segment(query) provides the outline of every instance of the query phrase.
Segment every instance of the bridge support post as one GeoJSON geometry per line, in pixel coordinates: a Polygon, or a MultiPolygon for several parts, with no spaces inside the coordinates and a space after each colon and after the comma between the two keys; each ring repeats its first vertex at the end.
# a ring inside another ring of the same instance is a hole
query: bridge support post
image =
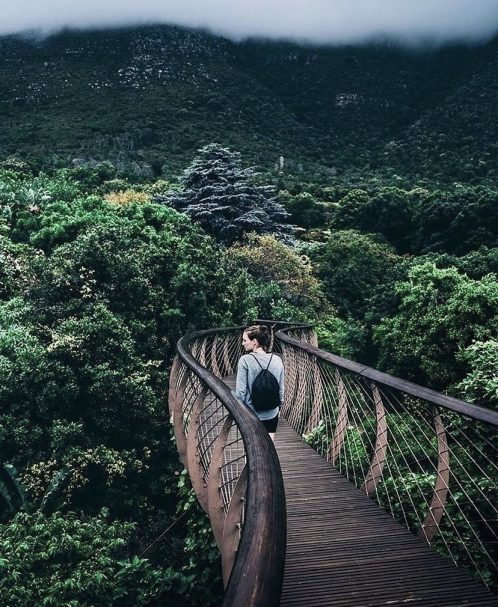
{"type": "Polygon", "coordinates": [[[375,491],[379,480],[382,476],[383,469],[385,462],[388,440],[388,433],[387,418],[381,395],[377,386],[372,383],[371,386],[376,412],[376,442],[373,455],[370,466],[361,489],[368,495],[375,491]]]}
{"type": "Polygon", "coordinates": [[[201,464],[199,449],[199,442],[198,431],[200,423],[201,406],[207,394],[207,389],[203,386],[195,399],[190,416],[190,422],[188,427],[187,442],[187,467],[195,493],[200,504],[206,513],[208,513],[208,508],[207,485],[204,479],[204,471],[201,464]]]}
{"type": "Polygon", "coordinates": [[[419,536],[430,544],[439,528],[439,525],[443,516],[449,488],[450,472],[450,455],[445,430],[438,407],[432,407],[433,417],[437,440],[438,456],[437,475],[432,500],[429,508],[429,512],[426,517],[419,532],[419,536]]]}
{"type": "Polygon", "coordinates": [[[213,373],[216,377],[221,377],[221,373],[218,364],[217,353],[218,339],[218,335],[214,335],[211,351],[211,369],[213,373]]]}
{"type": "Polygon", "coordinates": [[[180,382],[179,377],[181,369],[181,361],[176,354],[170,374],[169,391],[169,408],[173,421],[173,425],[178,453],[183,464],[187,469],[187,442],[183,427],[183,413],[182,409],[184,400],[186,386],[188,378],[188,374],[185,368],[180,382]]]}
{"type": "Polygon", "coordinates": [[[225,523],[222,541],[222,574],[224,586],[227,586],[236,556],[241,536],[241,531],[244,521],[244,506],[247,483],[247,467],[244,467],[233,492],[226,518],[225,523]]]}
{"type": "Polygon", "coordinates": [[[346,436],[348,421],[348,402],[345,384],[338,370],[336,370],[335,375],[338,397],[338,410],[336,426],[332,442],[327,455],[327,461],[330,461],[334,465],[335,465],[344,444],[346,436]]]}
{"type": "Polygon", "coordinates": [[[232,415],[228,415],[218,436],[215,441],[211,458],[208,481],[208,503],[209,515],[215,540],[221,553],[223,538],[223,531],[225,523],[225,514],[223,510],[223,501],[220,494],[222,482],[222,476],[223,454],[233,423],[232,415]]]}

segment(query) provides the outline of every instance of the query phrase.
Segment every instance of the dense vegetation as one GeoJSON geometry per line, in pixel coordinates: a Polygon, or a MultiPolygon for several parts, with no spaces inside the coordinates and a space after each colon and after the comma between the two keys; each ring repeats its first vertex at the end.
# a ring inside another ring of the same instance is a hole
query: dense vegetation
{"type": "Polygon", "coordinates": [[[498,410],[496,363],[498,344],[498,190],[496,186],[496,84],[490,81],[496,61],[497,40],[482,48],[443,49],[428,55],[391,48],[305,49],[287,44],[235,43],[201,34],[168,28],[93,34],[67,33],[40,42],[9,38],[0,40],[5,61],[0,68],[0,101],[7,114],[0,129],[0,375],[0,593],[8,606],[46,605],[80,607],[103,605],[215,605],[221,592],[216,550],[210,538],[208,523],[196,505],[171,440],[166,398],[169,367],[177,338],[191,329],[239,323],[258,317],[314,322],[323,348],[498,410]],[[266,171],[258,175],[248,165],[251,160],[266,171]],[[224,147],[229,142],[245,156],[224,147]]]}
{"type": "Polygon", "coordinates": [[[498,38],[481,47],[455,46],[410,51],[393,45],[369,45],[357,47],[308,47],[282,42],[247,41],[240,43],[198,32],[167,26],[93,32],[63,32],[44,40],[13,36],[0,38],[0,103],[3,119],[0,125],[0,156],[18,153],[42,167],[93,164],[110,158],[120,171],[139,178],[173,177],[188,164],[198,147],[216,141],[242,152],[245,158],[267,172],[282,171],[301,180],[339,181],[360,184],[373,177],[386,182],[414,184],[493,181],[497,176],[498,38]]]}
{"type": "MultiPolygon", "coordinates": [[[[179,498],[177,485],[180,468],[171,442],[165,390],[174,343],[189,327],[225,323],[232,313],[226,296],[228,276],[217,263],[217,246],[187,219],[166,207],[145,202],[142,192],[120,204],[87,190],[84,178],[99,181],[98,172],[58,172],[52,176],[30,174],[20,170],[3,169],[0,180],[2,213],[0,248],[1,301],[0,306],[0,461],[14,463],[30,502],[38,504],[56,474],[71,471],[60,491],[56,512],[15,513],[26,508],[9,498],[9,480],[4,476],[0,485],[3,507],[1,534],[1,595],[8,605],[59,604],[71,598],[78,605],[114,604],[145,605],[165,595],[193,604],[204,595],[202,581],[191,576],[184,552],[185,532],[199,518],[196,509],[182,524],[180,535],[170,537],[144,560],[139,554],[180,515],[188,496],[179,498]],[[54,537],[52,546],[43,538],[54,537]]],[[[187,535],[195,543],[198,531],[194,527],[187,535]]]]}

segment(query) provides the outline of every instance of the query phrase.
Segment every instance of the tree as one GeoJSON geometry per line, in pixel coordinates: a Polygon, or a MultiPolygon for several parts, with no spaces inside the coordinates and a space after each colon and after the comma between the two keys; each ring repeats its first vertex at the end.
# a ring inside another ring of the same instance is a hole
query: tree
{"type": "Polygon", "coordinates": [[[417,227],[417,248],[423,252],[436,251],[443,251],[459,255],[463,255],[482,246],[496,247],[498,243],[498,191],[484,186],[465,186],[459,185],[452,190],[445,192],[435,191],[425,198],[418,208],[415,220],[417,227]]]}
{"type": "Polygon", "coordinates": [[[384,288],[386,284],[393,284],[403,270],[403,259],[395,254],[390,246],[381,242],[371,235],[366,235],[353,230],[333,231],[326,244],[316,253],[316,260],[318,264],[318,276],[323,281],[325,294],[343,316],[359,319],[363,317],[369,308],[369,302],[379,288],[384,288]]]}
{"type": "Polygon", "coordinates": [[[325,221],[326,207],[324,203],[317,202],[312,195],[308,192],[293,195],[286,191],[279,192],[279,198],[289,212],[292,222],[303,228],[317,228],[324,227],[325,221]]]}
{"type": "Polygon", "coordinates": [[[498,325],[498,283],[495,275],[490,274],[479,280],[472,280],[454,268],[438,269],[432,262],[414,266],[409,272],[408,279],[397,284],[398,310],[392,317],[383,319],[374,330],[374,338],[380,348],[382,366],[388,371],[419,382],[440,390],[448,388],[463,379],[468,368],[466,361],[458,355],[475,341],[485,341],[495,338],[498,325]]]}
{"type": "Polygon", "coordinates": [[[337,230],[342,229],[358,229],[360,226],[360,218],[364,208],[368,205],[370,198],[369,194],[364,190],[356,188],[351,190],[341,198],[339,202],[334,205],[331,215],[331,224],[333,228],[337,230]]]}
{"type": "Polygon", "coordinates": [[[273,282],[280,288],[281,296],[298,309],[308,308],[308,311],[317,310],[325,303],[319,282],[313,274],[310,259],[269,235],[262,236],[251,234],[243,244],[235,244],[226,251],[226,259],[240,268],[246,269],[252,278],[263,283],[273,282]]]}
{"type": "Polygon", "coordinates": [[[414,222],[414,216],[418,203],[419,194],[424,194],[424,190],[415,190],[408,192],[402,189],[390,186],[391,187],[382,187],[370,194],[362,190],[352,190],[338,202],[332,214],[332,226],[338,228],[349,228],[358,229],[366,232],[382,234],[386,240],[401,252],[409,251],[413,240],[414,222]]]}
{"type": "Polygon", "coordinates": [[[210,144],[198,150],[198,155],[184,173],[181,182],[183,189],[179,192],[172,192],[166,196],[156,196],[156,200],[169,205],[199,222],[205,230],[223,244],[228,245],[242,238],[245,233],[252,232],[263,234],[271,233],[283,237],[289,235],[289,227],[283,223],[289,216],[285,209],[271,197],[272,188],[254,185],[252,181],[256,175],[252,168],[242,168],[240,153],[231,151],[217,144],[210,144]]]}

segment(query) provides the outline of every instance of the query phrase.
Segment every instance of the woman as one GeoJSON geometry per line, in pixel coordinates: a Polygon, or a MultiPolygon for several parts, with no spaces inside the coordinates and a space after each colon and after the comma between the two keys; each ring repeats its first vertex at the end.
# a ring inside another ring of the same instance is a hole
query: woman
{"type": "Polygon", "coordinates": [[[255,325],[244,329],[242,343],[247,354],[243,355],[238,362],[236,385],[234,394],[239,400],[252,409],[265,426],[273,441],[277,427],[279,411],[278,407],[264,410],[256,411],[252,403],[251,393],[254,380],[263,369],[268,369],[276,378],[279,386],[280,402],[283,402],[284,394],[284,370],[282,361],[280,357],[268,352],[270,345],[270,333],[267,327],[263,325],[255,325]]]}

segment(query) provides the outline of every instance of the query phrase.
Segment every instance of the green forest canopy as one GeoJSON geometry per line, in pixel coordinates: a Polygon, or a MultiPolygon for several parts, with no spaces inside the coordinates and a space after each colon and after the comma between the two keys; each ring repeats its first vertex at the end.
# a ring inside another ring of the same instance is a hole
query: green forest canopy
{"type": "MultiPolygon", "coordinates": [[[[212,172],[204,148],[185,172],[191,180],[173,184],[157,180],[132,183],[116,178],[115,166],[108,162],[96,166],[40,172],[20,161],[7,160],[0,171],[0,461],[14,464],[16,485],[26,496],[25,506],[4,490],[0,537],[0,590],[12,606],[53,605],[72,599],[77,607],[104,605],[147,605],[167,596],[172,605],[216,604],[220,590],[214,546],[195,557],[196,545],[205,543],[207,524],[195,507],[169,436],[166,394],[168,371],[177,338],[191,329],[236,324],[258,317],[315,322],[322,347],[489,407],[498,408],[498,385],[493,369],[497,349],[498,191],[486,184],[408,190],[395,185],[373,185],[363,188],[279,180],[274,217],[267,213],[262,230],[258,205],[268,204],[261,192],[262,178],[242,170],[227,201],[225,170],[233,170],[229,162],[212,172]],[[205,230],[170,204],[173,199],[196,200],[196,186],[210,193],[211,213],[223,208],[223,223],[244,213],[249,195],[254,213],[228,242],[216,221],[203,222],[205,230]],[[140,553],[187,508],[191,510],[167,541],[142,558],[140,553]],[[60,493],[48,513],[40,506],[49,488],[60,493]],[[278,240],[281,233],[294,234],[293,242],[278,240]]],[[[209,146],[229,160],[241,163],[234,151],[209,146]]]]}

